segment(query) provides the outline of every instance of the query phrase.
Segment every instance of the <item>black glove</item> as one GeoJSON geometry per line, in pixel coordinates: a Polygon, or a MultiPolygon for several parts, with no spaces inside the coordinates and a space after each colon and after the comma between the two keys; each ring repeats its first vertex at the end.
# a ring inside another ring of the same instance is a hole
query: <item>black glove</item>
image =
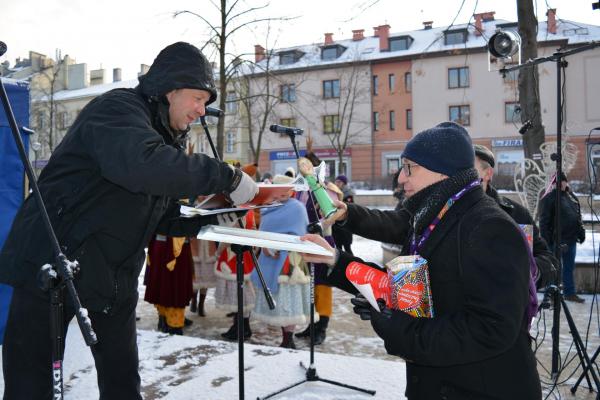
{"type": "Polygon", "coordinates": [[[388,319],[391,317],[391,310],[387,308],[384,299],[377,299],[377,303],[381,311],[379,312],[373,308],[366,298],[362,294],[358,294],[353,298],[351,299],[351,303],[354,305],[353,310],[355,313],[359,315],[362,320],[370,320],[373,318],[378,318],[382,317],[388,319]]]}

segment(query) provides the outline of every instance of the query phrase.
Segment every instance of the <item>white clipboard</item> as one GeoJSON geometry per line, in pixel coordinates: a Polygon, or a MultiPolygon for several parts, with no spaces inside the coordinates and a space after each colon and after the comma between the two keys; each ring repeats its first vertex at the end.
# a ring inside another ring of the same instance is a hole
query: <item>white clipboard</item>
{"type": "Polygon", "coordinates": [[[332,256],[332,253],[320,246],[312,242],[300,240],[299,236],[245,229],[212,225],[207,225],[202,228],[197,236],[198,239],[212,241],[229,243],[257,247],[319,255],[332,256]]]}

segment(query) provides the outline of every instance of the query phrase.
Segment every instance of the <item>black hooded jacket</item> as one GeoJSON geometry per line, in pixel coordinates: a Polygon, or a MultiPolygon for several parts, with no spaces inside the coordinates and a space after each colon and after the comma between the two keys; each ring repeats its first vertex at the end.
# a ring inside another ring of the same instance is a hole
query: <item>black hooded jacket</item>
{"type": "MultiPolygon", "coordinates": [[[[175,143],[179,132],[172,132],[168,124],[168,104],[163,96],[171,90],[186,87],[208,90],[213,98],[216,94],[206,59],[195,47],[185,43],[175,43],[161,52],[137,88],[112,90],[94,99],[81,112],[59,146],[55,150],[39,179],[39,186],[54,229],[65,254],[80,263],[80,270],[74,281],[83,305],[93,311],[111,312],[112,308],[137,295],[138,277],[143,264],[145,246],[154,232],[178,236],[195,235],[206,220],[196,218],[186,219],[179,218],[179,208],[174,200],[194,195],[222,192],[230,187],[235,173],[228,165],[201,154],[188,155],[175,143]],[[177,69],[170,64],[171,58],[177,60],[177,69]]],[[[29,196],[17,214],[0,257],[0,281],[16,287],[35,287],[36,274],[43,264],[55,262],[55,255],[33,196],[29,196]]]]}

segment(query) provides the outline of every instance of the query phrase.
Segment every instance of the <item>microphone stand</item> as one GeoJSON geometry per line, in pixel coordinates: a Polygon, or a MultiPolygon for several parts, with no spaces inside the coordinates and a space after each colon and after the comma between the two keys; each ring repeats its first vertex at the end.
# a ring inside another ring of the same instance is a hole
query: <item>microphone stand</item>
{"type": "MultiPolygon", "coordinates": [[[[244,400],[244,343],[243,302],[244,279],[243,270],[243,253],[248,252],[251,256],[265,296],[269,309],[275,309],[275,303],[269,288],[267,285],[255,255],[251,247],[232,244],[231,249],[236,255],[236,260],[237,308],[237,314],[236,318],[237,322],[238,352],[239,357],[238,361],[239,391],[239,399],[244,400]]],[[[212,150],[215,159],[222,161],[214,145],[204,116],[200,116],[200,120],[212,150]]],[[[238,220],[239,225],[243,230],[244,226],[240,220],[238,220]]]]}
{"type": "MultiPolygon", "coordinates": [[[[53,399],[63,399],[63,362],[62,355],[64,344],[64,321],[63,317],[64,303],[63,292],[65,287],[72,301],[79,326],[87,346],[95,345],[98,341],[88,316],[88,311],[82,306],[73,283],[73,275],[79,270],[77,261],[71,261],[63,254],[49,217],[30,162],[27,155],[2,79],[0,79],[0,95],[7,118],[22,162],[29,180],[35,199],[55,256],[55,263],[42,266],[38,274],[38,282],[41,290],[50,292],[50,331],[52,342],[52,357],[53,399]]],[[[0,48],[5,44],[0,41],[0,48]]]]}
{"type": "MultiPolygon", "coordinates": [[[[595,48],[600,46],[600,41],[592,41],[592,42],[570,50],[558,51],[550,56],[537,58],[523,64],[508,68],[504,68],[499,71],[503,75],[509,72],[537,65],[545,62],[552,61],[556,63],[557,82],[557,152],[550,157],[556,164],[556,193],[554,217],[554,254],[558,262],[554,284],[549,285],[546,289],[552,297],[554,306],[552,336],[552,359],[551,378],[557,383],[559,374],[559,362],[560,354],[559,345],[560,323],[560,311],[562,305],[583,371],[577,383],[570,389],[573,394],[585,375],[590,391],[592,386],[588,373],[590,372],[596,387],[596,392],[600,391],[600,382],[577,328],[561,291],[560,282],[562,275],[562,257],[560,212],[562,160],[562,127],[563,123],[562,116],[563,111],[562,100],[562,85],[561,76],[568,64],[564,58],[571,55],[595,48]]],[[[599,393],[596,399],[600,399],[599,393]]]]}
{"type": "MultiPolygon", "coordinates": [[[[316,369],[314,357],[315,323],[314,324],[315,312],[315,268],[314,263],[310,263],[310,322],[309,326],[310,334],[310,363],[307,368],[301,360],[300,365],[306,372],[304,379],[274,392],[262,398],[257,397],[257,400],[263,400],[271,398],[281,393],[291,389],[304,383],[317,381],[322,382],[369,394],[373,396],[376,394],[376,390],[370,390],[319,377],[316,369]]],[[[309,233],[314,233],[323,236],[322,226],[319,223],[319,216],[315,204],[313,194],[309,189],[309,201],[311,202],[314,213],[315,221],[309,224],[308,229],[309,233]]],[[[300,157],[295,138],[296,134],[291,130],[285,133],[290,137],[297,161],[300,157]]]]}

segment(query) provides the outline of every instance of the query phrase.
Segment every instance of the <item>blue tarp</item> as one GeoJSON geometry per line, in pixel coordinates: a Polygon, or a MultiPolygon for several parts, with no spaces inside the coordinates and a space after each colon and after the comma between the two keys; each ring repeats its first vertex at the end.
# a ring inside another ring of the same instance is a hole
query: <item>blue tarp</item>
{"type": "MultiPolygon", "coordinates": [[[[24,199],[24,181],[25,171],[12,134],[4,108],[0,106],[0,248],[3,246],[15,215],[24,199]]],[[[26,82],[3,80],[5,88],[19,127],[29,126],[29,88],[26,82]]],[[[0,284],[0,344],[2,343],[8,310],[12,293],[12,287],[0,284]]],[[[27,152],[29,145],[29,136],[21,131],[21,136],[27,152]]]]}

